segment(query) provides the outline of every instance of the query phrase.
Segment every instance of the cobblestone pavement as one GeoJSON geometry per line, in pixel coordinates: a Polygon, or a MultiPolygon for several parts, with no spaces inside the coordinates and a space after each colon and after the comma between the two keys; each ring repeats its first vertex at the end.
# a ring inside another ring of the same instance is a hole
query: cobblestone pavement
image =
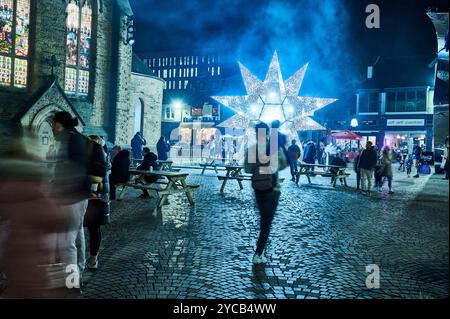
{"type": "Polygon", "coordinates": [[[258,218],[249,181],[240,192],[235,181],[231,181],[222,195],[219,191],[220,185],[213,172],[201,177],[200,170],[190,170],[189,182],[202,185],[195,195],[195,207],[187,206],[185,196],[172,196],[160,214],[152,215],[156,200],[138,199],[139,191],[129,190],[123,202],[113,202],[112,223],[103,228],[104,240],[99,258],[100,266],[98,270],[87,274],[83,298],[291,298],[295,299],[328,298],[448,298],[448,181],[442,180],[442,176],[428,176],[417,179],[407,178],[399,172],[395,177],[394,194],[378,193],[369,198],[356,192],[354,179],[349,181],[349,189],[339,185],[334,189],[329,186],[329,179],[314,177],[312,185],[306,185],[304,176],[298,186],[286,179],[283,184],[279,208],[276,215],[266,252],[268,263],[264,266],[252,266],[252,258],[258,233],[258,218]],[[369,263],[380,266],[380,289],[366,288],[366,267],[369,263]]]}

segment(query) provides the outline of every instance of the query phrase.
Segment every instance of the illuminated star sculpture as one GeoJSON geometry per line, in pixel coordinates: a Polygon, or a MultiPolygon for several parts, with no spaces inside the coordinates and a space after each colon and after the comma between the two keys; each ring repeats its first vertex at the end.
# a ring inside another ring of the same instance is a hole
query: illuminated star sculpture
{"type": "Polygon", "coordinates": [[[246,90],[247,95],[243,96],[213,96],[212,98],[236,112],[236,114],[218,125],[221,127],[230,128],[239,128],[248,129],[251,125],[252,121],[261,121],[269,124],[275,120],[279,120],[281,124],[280,130],[293,136],[297,136],[297,131],[316,130],[324,130],[325,128],[311,118],[315,111],[337,100],[335,99],[307,97],[298,96],[308,64],[305,65],[286,81],[284,81],[281,72],[277,54],[275,50],[265,81],[261,81],[249,71],[246,67],[239,63],[239,65],[246,90]]]}

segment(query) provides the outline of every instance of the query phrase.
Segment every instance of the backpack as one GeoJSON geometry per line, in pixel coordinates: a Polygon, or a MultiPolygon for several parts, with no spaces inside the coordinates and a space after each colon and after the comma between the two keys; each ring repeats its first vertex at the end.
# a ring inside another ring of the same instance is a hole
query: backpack
{"type": "MultiPolygon", "coordinates": [[[[252,178],[251,179],[252,183],[252,187],[255,191],[260,193],[269,192],[273,190],[276,186],[278,181],[278,172],[273,173],[271,172],[270,161],[266,163],[261,163],[258,158],[257,158],[254,170],[252,174],[252,178]]],[[[279,169],[284,169],[286,163],[282,163],[279,169]]],[[[278,154],[280,157],[280,153],[284,157],[284,153],[278,150],[278,154]]],[[[283,161],[278,160],[279,164],[283,161]]]]}
{"type": "Polygon", "coordinates": [[[277,183],[277,173],[270,173],[270,174],[263,172],[265,171],[264,167],[270,170],[270,163],[262,164],[258,161],[257,163],[251,179],[253,189],[258,192],[268,192],[272,191],[275,187],[277,183]]]}

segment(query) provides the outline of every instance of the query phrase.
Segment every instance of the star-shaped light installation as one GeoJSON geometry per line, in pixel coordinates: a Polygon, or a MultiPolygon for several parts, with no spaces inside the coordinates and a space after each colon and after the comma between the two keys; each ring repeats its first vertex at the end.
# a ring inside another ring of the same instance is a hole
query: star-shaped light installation
{"type": "Polygon", "coordinates": [[[324,107],[337,99],[324,98],[306,97],[298,96],[305,74],[308,64],[305,65],[293,75],[288,80],[284,81],[281,73],[278,57],[275,51],[266,76],[265,80],[262,81],[252,74],[246,67],[239,63],[240,69],[246,90],[247,95],[243,96],[213,96],[212,98],[236,112],[237,113],[225,121],[219,124],[220,127],[231,128],[241,128],[246,129],[250,128],[252,122],[257,120],[269,123],[275,120],[279,120],[281,124],[280,130],[293,136],[297,136],[297,131],[316,130],[324,130],[325,128],[311,118],[315,111],[324,107]]]}

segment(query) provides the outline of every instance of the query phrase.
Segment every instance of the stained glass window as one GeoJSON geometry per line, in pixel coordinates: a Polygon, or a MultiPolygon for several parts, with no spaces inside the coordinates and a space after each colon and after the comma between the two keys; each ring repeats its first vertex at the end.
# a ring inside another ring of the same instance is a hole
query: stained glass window
{"type": "Polygon", "coordinates": [[[29,37],[30,29],[30,0],[0,0],[0,86],[26,88],[28,71],[29,37]]]}
{"type": "Polygon", "coordinates": [[[67,7],[67,19],[66,24],[67,28],[66,45],[66,64],[65,91],[68,93],[83,95],[87,95],[89,90],[89,74],[91,47],[92,23],[92,6],[90,0],[70,0],[67,7]]]}

